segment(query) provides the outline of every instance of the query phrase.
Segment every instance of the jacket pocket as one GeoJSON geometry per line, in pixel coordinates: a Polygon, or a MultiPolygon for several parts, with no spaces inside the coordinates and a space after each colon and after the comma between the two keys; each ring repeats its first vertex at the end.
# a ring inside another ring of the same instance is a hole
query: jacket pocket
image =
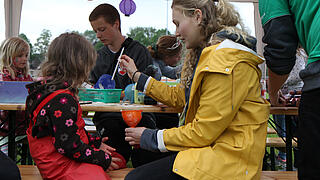
{"type": "Polygon", "coordinates": [[[244,141],[244,136],[242,132],[237,132],[232,129],[229,128],[217,139],[215,143],[217,144],[220,143],[224,143],[236,148],[240,148],[243,147],[244,141]]]}

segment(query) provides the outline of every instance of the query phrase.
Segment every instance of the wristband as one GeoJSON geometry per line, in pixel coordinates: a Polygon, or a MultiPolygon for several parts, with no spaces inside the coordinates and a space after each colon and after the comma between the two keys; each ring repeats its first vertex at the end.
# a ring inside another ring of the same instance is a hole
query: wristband
{"type": "Polygon", "coordinates": [[[136,70],[133,74],[131,79],[134,83],[135,82],[134,79],[135,74],[140,71],[136,70]]]}

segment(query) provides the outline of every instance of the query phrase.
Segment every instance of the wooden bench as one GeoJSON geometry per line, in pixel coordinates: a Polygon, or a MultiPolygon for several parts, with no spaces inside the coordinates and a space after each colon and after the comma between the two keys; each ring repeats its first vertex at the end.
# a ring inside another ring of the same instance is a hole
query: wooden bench
{"type": "Polygon", "coordinates": [[[267,134],[277,134],[277,132],[275,131],[276,130],[270,127],[267,127],[267,134]]]}
{"type": "MultiPolygon", "coordinates": [[[[42,178],[40,173],[37,167],[33,165],[18,165],[20,172],[22,180],[42,180],[42,178]]],[[[109,172],[108,173],[112,180],[123,180],[126,175],[132,170],[134,169],[132,168],[127,168],[123,169],[117,170],[109,172]]],[[[94,180],[94,177],[93,178],[94,180]]]]}
{"type": "Polygon", "coordinates": [[[39,171],[37,167],[33,165],[18,165],[20,171],[21,179],[24,180],[42,180],[42,178],[39,171]]]}
{"type": "MultiPolygon", "coordinates": [[[[116,170],[108,172],[108,173],[112,180],[124,180],[125,176],[131,171],[135,168],[126,168],[124,169],[116,170]]],[[[147,177],[146,179],[148,179],[147,177]]]]}
{"type": "Polygon", "coordinates": [[[297,171],[262,171],[261,176],[261,180],[295,180],[299,179],[297,177],[297,171]]]}
{"type": "MultiPolygon", "coordinates": [[[[286,145],[282,138],[280,137],[268,137],[266,140],[266,146],[269,147],[286,147],[286,145]]],[[[296,139],[294,140],[292,140],[292,147],[297,147],[296,139]]]]}
{"type": "MultiPolygon", "coordinates": [[[[297,178],[297,171],[262,171],[261,176],[261,180],[296,180],[297,178]]],[[[32,165],[18,165],[18,166],[20,170],[22,180],[42,180],[42,178],[36,166],[32,165]]],[[[124,178],[133,168],[127,168],[123,169],[112,171],[108,173],[112,180],[123,180],[124,178]]]]}

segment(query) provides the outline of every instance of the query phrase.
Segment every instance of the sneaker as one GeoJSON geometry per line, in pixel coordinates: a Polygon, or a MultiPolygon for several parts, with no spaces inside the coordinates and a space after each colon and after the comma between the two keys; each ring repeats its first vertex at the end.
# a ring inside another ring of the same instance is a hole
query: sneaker
{"type": "Polygon", "coordinates": [[[285,171],[286,169],[286,160],[281,158],[282,157],[277,156],[276,159],[275,164],[279,171],[285,171]]]}
{"type": "Polygon", "coordinates": [[[286,159],[282,158],[279,156],[277,156],[277,160],[283,163],[286,163],[286,159]]]}

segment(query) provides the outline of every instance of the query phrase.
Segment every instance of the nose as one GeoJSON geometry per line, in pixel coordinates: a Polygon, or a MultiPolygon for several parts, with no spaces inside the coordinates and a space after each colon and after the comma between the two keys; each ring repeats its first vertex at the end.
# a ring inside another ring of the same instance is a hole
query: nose
{"type": "Polygon", "coordinates": [[[24,55],[20,58],[25,62],[28,60],[28,56],[26,55],[24,55]]]}
{"type": "Polygon", "coordinates": [[[99,31],[96,33],[96,36],[99,40],[101,37],[101,33],[99,31]]]}

